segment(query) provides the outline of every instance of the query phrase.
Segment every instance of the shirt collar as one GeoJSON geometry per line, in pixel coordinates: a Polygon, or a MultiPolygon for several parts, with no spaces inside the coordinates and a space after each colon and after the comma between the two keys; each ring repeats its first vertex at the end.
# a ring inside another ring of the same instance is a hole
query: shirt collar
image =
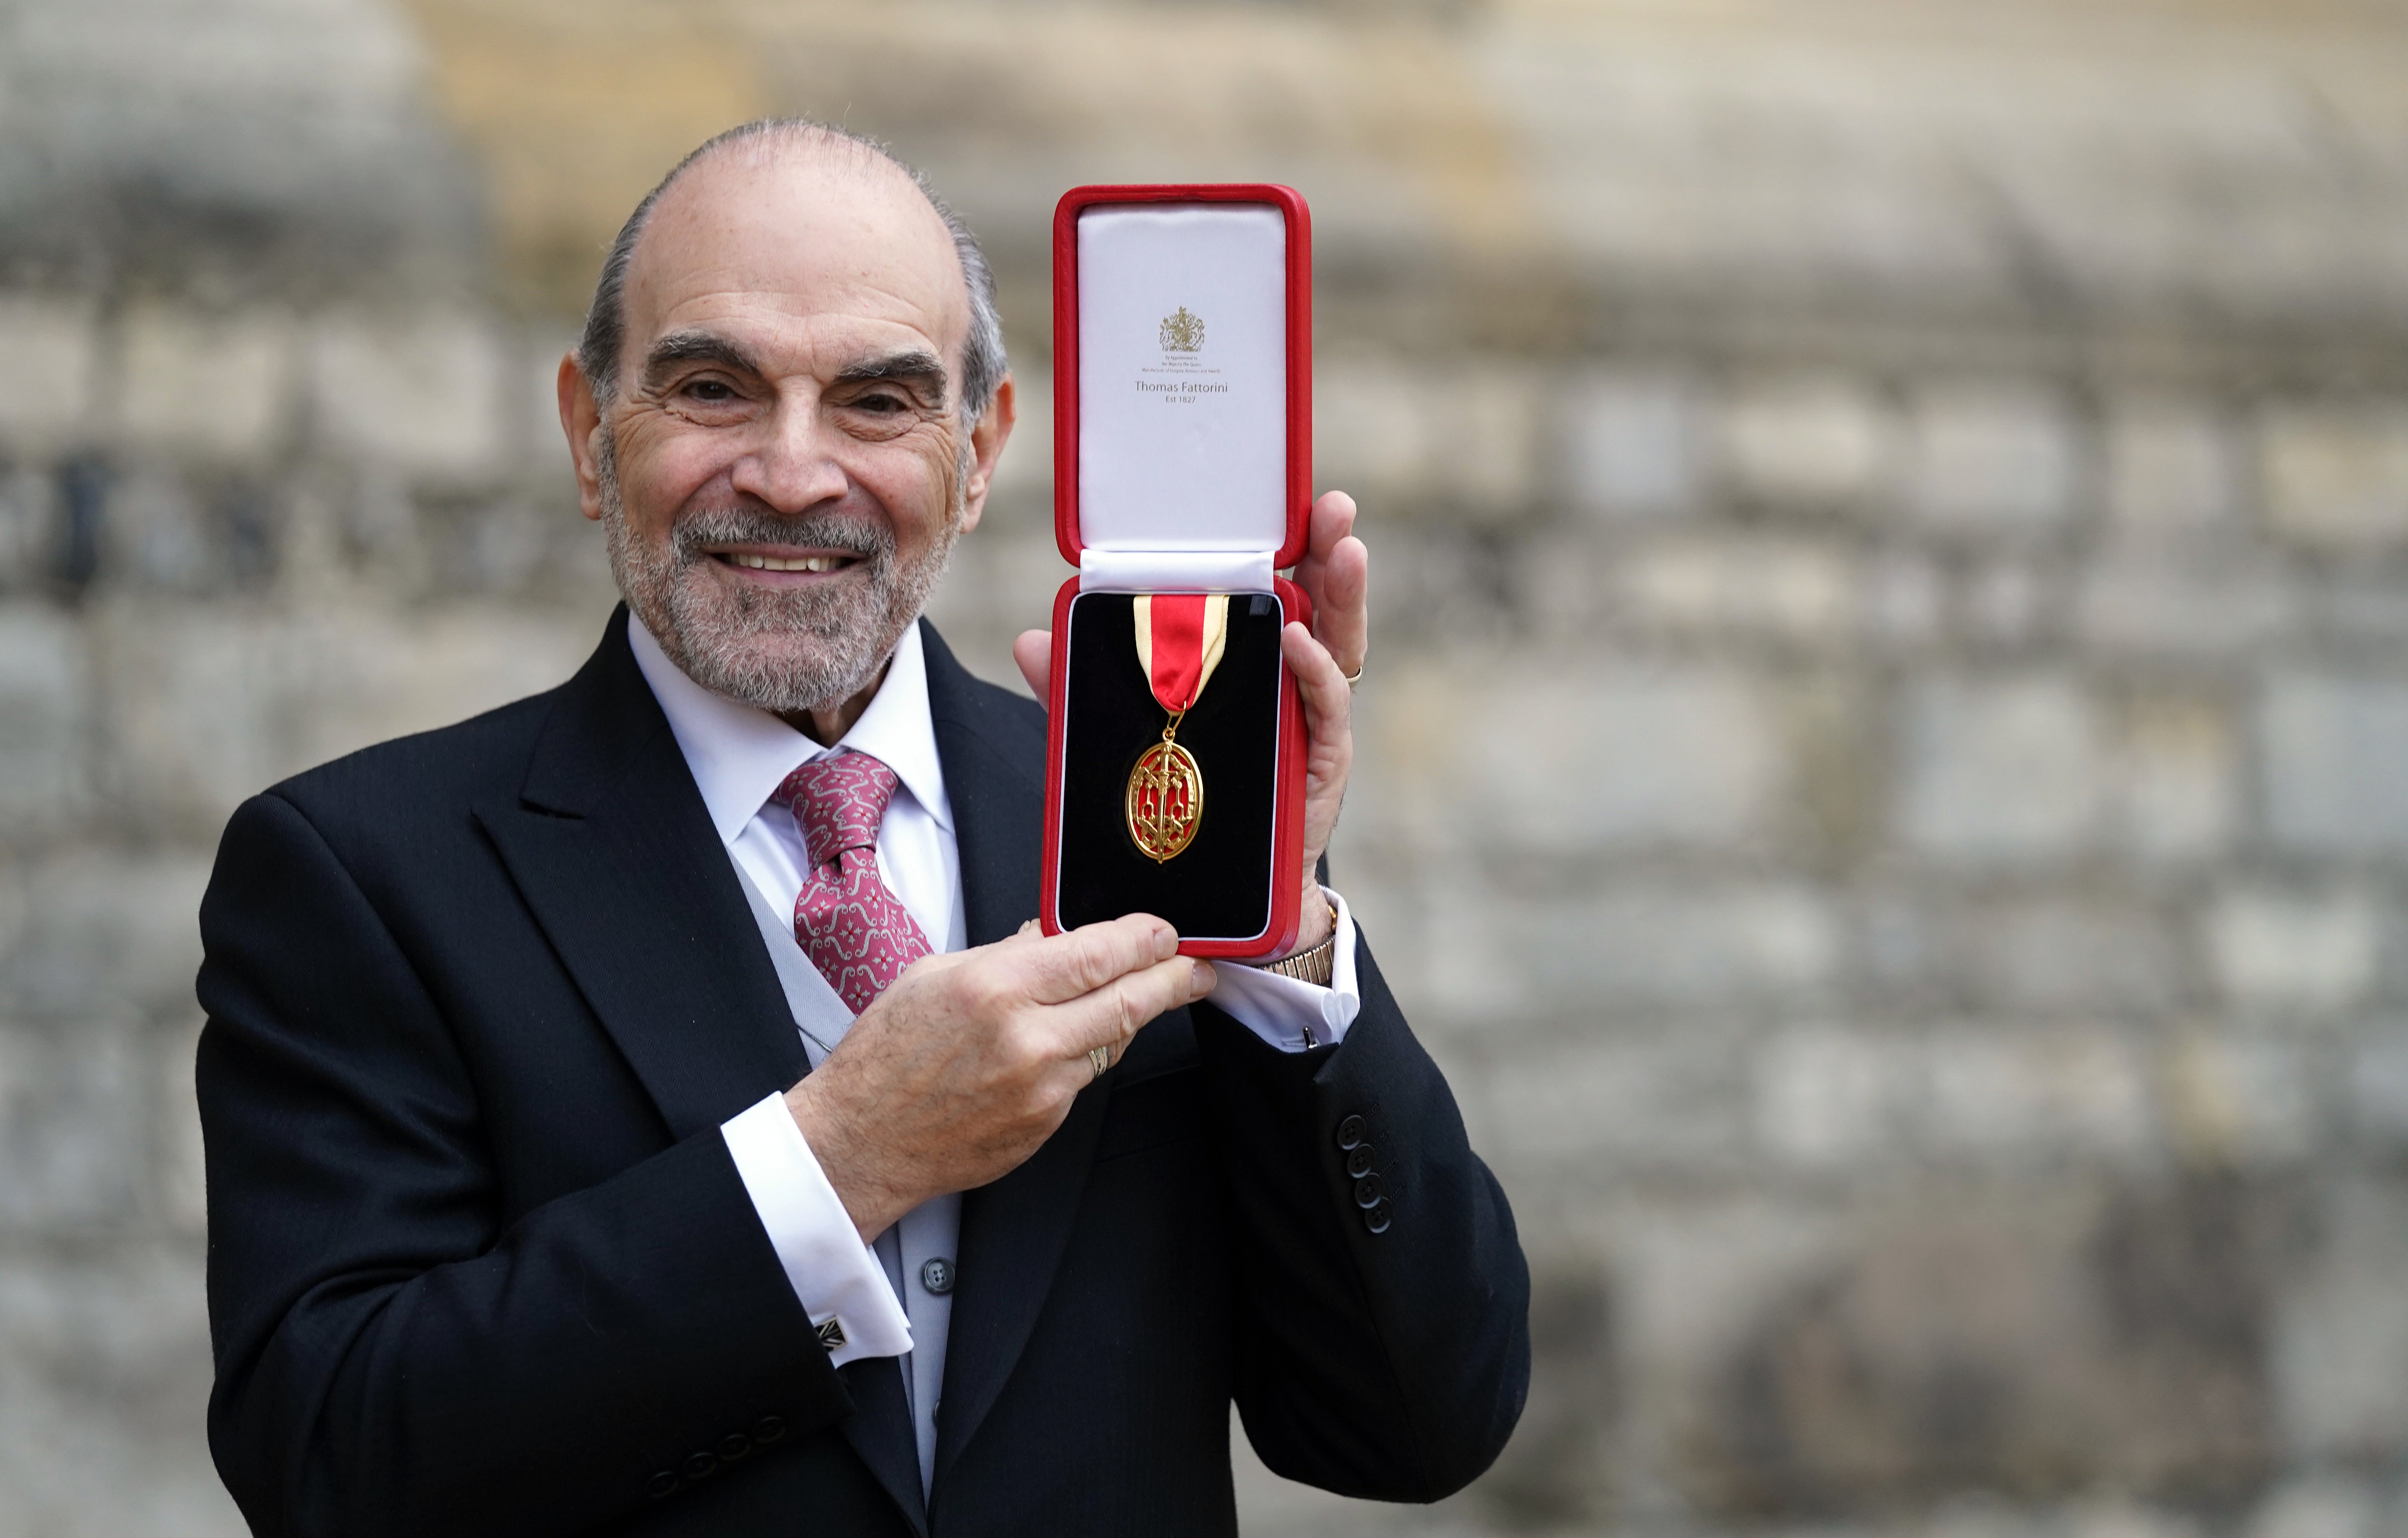
{"type": "Polygon", "coordinates": [[[723,843],[731,845],[795,767],[843,748],[871,754],[896,771],[901,785],[950,834],[951,814],[927,699],[924,652],[917,623],[907,628],[893,654],[884,681],[860,718],[837,744],[824,747],[767,712],[724,697],[696,683],[671,661],[630,609],[627,632],[636,661],[664,712],[723,843]]]}

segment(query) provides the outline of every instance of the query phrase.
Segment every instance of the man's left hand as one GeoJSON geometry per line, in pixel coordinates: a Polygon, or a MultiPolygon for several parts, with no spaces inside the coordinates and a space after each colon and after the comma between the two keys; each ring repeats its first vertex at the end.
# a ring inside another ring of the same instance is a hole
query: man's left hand
{"type": "MultiPolygon", "coordinates": [[[[1282,639],[1284,660],[1298,683],[1309,730],[1300,911],[1296,951],[1311,950],[1327,939],[1331,931],[1330,909],[1320,898],[1316,869],[1337,825],[1352,761],[1351,689],[1345,679],[1363,668],[1368,638],[1368,550],[1352,532],[1357,509],[1351,496],[1333,490],[1321,496],[1312,508],[1308,547],[1295,568],[1295,579],[1312,599],[1312,625],[1290,622],[1282,639]]],[[[1029,630],[1020,635],[1013,647],[1015,661],[1040,701],[1048,697],[1052,640],[1050,630],[1029,630]]]]}

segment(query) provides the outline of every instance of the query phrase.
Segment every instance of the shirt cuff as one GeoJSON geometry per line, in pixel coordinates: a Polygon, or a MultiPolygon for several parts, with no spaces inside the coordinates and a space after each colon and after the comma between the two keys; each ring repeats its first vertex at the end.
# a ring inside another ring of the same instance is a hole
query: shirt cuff
{"type": "Polygon", "coordinates": [[[1332,981],[1326,987],[1239,963],[1215,963],[1217,983],[1208,1000],[1275,1047],[1291,1053],[1340,1042],[1359,1012],[1354,953],[1356,931],[1344,898],[1325,886],[1321,890],[1335,911],[1332,981]]]}
{"type": "Polygon", "coordinates": [[[912,1350],[910,1323],[873,1250],[864,1243],[780,1093],[774,1093],[722,1125],[722,1132],[741,1180],[800,1304],[830,1347],[829,1361],[838,1367],[856,1358],[902,1356],[912,1350]]]}

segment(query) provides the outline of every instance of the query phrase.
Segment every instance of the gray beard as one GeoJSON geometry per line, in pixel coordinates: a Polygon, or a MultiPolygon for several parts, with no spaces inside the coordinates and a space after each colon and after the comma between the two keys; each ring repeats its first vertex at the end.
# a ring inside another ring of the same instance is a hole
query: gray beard
{"type": "Polygon", "coordinates": [[[780,515],[752,505],[686,511],[674,523],[667,550],[638,543],[628,528],[607,432],[598,466],[604,529],[614,580],[630,607],[680,670],[713,693],[771,712],[786,714],[831,709],[867,686],[922,611],[947,564],[963,519],[966,477],[956,481],[952,512],[937,543],[916,564],[900,561],[893,530],[886,523],[828,514],[780,515]],[[861,559],[867,582],[777,590],[726,584],[701,572],[708,544],[746,542],[800,545],[844,552],[861,559]]]}

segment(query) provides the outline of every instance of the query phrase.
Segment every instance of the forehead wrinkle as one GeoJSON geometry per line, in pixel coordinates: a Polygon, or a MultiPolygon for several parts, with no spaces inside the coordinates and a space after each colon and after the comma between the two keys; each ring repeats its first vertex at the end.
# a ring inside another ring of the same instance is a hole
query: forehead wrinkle
{"type": "Polygon", "coordinates": [[[749,309],[765,308],[806,315],[855,308],[876,319],[907,323],[951,352],[967,340],[969,318],[960,265],[951,236],[917,187],[898,173],[868,177],[835,157],[809,153],[715,158],[698,165],[669,190],[639,236],[629,276],[629,299],[666,319],[723,296],[749,309]],[[957,332],[952,347],[939,340],[957,332]]]}

